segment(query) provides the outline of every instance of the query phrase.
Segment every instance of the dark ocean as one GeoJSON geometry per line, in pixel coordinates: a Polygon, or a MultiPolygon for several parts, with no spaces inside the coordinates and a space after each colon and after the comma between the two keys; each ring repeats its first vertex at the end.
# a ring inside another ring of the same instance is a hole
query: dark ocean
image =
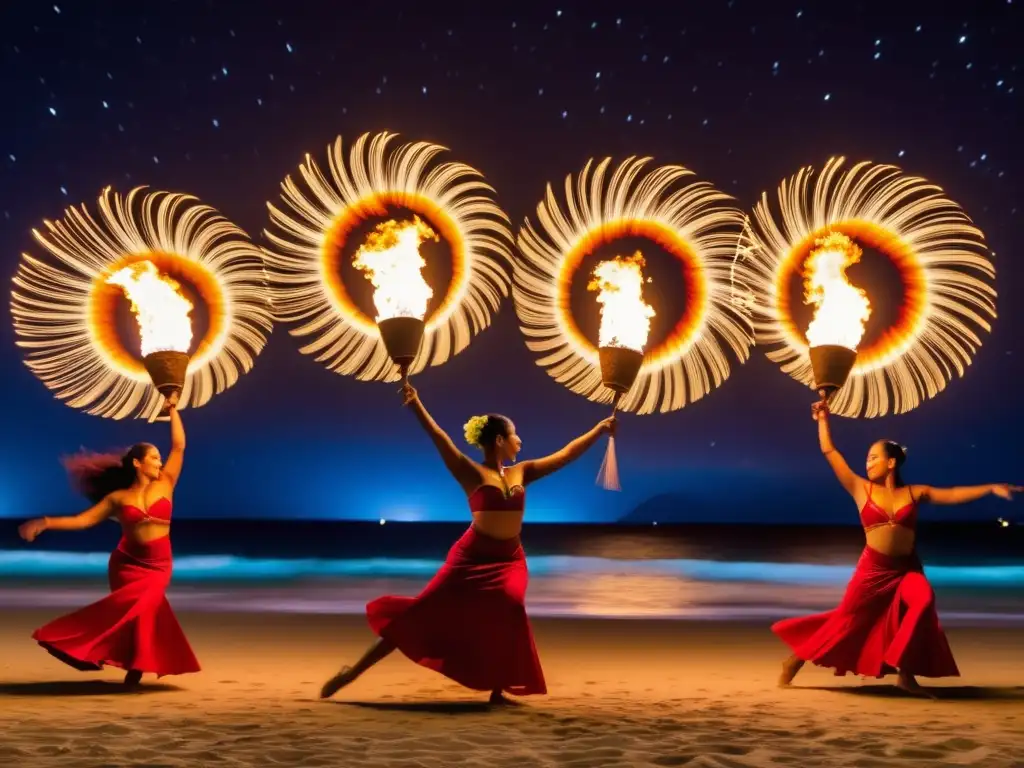
{"type": "MultiPolygon", "coordinates": [[[[633,618],[768,620],[835,606],[865,543],[861,529],[848,526],[714,525],[608,526],[527,524],[523,537],[531,575],[527,606],[533,615],[633,618]]],[[[430,577],[467,524],[182,520],[173,525],[175,569],[170,595],[177,610],[358,613],[369,599],[384,593],[415,594],[430,577]]],[[[918,547],[945,623],[1024,623],[1024,525],[989,523],[920,524],[918,547]]],[[[48,532],[31,546],[17,538],[16,520],[0,526],[0,607],[74,607],[104,594],[107,557],[120,536],[113,523],[85,532],[48,532]]]]}

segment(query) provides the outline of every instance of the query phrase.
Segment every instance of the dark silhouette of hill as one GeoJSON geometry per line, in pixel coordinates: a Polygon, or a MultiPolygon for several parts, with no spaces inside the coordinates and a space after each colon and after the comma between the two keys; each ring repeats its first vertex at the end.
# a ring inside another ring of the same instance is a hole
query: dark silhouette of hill
{"type": "Polygon", "coordinates": [[[648,525],[656,522],[661,523],[669,523],[692,522],[706,519],[705,515],[701,514],[705,505],[681,493],[662,493],[654,496],[646,500],[618,519],[619,524],[640,525],[648,525]]]}

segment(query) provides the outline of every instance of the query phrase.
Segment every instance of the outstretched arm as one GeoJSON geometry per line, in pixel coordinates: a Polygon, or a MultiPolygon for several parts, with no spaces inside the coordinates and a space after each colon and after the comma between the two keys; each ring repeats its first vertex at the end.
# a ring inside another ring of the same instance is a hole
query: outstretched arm
{"type": "Polygon", "coordinates": [[[848,493],[856,499],[859,488],[865,486],[866,482],[857,476],[851,469],[842,454],[835,448],[831,436],[827,403],[823,400],[813,405],[812,410],[813,419],[817,422],[820,448],[841,484],[848,493]]]}
{"type": "Polygon", "coordinates": [[[173,488],[179,479],[183,466],[183,460],[186,441],[184,426],[177,408],[178,395],[174,394],[167,401],[169,412],[171,432],[171,444],[169,453],[162,469],[162,479],[166,479],[173,488]]]}
{"type": "Polygon", "coordinates": [[[81,530],[93,527],[109,517],[116,511],[116,505],[110,494],[101,501],[89,509],[77,515],[53,518],[49,517],[40,518],[26,522],[19,527],[19,534],[27,541],[31,542],[42,532],[48,530],[81,530]]]}
{"type": "Polygon", "coordinates": [[[481,483],[481,476],[473,462],[459,450],[449,436],[442,430],[422,404],[415,389],[407,383],[403,388],[404,404],[410,408],[434,444],[447,469],[468,494],[481,483]]]}
{"type": "Polygon", "coordinates": [[[584,454],[597,440],[603,433],[613,432],[617,420],[612,416],[602,421],[586,433],[577,438],[558,451],[543,458],[525,461],[522,465],[523,484],[527,485],[563,468],[584,454]]]}
{"type": "Polygon", "coordinates": [[[912,486],[917,499],[940,505],[956,505],[972,502],[989,495],[995,495],[1008,500],[1012,499],[1013,493],[1024,490],[1021,486],[1017,486],[1006,484],[989,484],[985,485],[952,487],[948,488],[938,488],[921,485],[912,486]]]}

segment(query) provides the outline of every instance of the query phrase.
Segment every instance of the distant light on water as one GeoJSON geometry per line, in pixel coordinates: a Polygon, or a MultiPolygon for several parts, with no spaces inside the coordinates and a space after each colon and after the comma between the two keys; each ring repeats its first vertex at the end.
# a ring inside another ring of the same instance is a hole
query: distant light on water
{"type": "Polygon", "coordinates": [[[376,510],[380,524],[391,523],[401,523],[431,521],[431,512],[415,502],[400,502],[383,505],[376,510]]]}

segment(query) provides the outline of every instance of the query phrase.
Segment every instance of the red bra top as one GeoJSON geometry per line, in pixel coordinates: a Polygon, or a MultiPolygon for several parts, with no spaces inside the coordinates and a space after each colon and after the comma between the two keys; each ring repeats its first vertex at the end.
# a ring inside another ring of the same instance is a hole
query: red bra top
{"type": "Polygon", "coordinates": [[[503,489],[493,485],[485,484],[476,488],[469,496],[469,505],[472,512],[489,511],[509,511],[522,512],[525,507],[525,489],[521,484],[510,487],[507,495],[503,489]]]}
{"type": "Polygon", "coordinates": [[[873,484],[869,483],[867,487],[867,500],[860,513],[861,521],[865,531],[884,526],[901,526],[912,531],[916,529],[917,515],[917,501],[910,490],[911,499],[910,503],[895,511],[891,518],[885,510],[872,500],[871,496],[873,484]]]}
{"type": "Polygon", "coordinates": [[[144,522],[153,522],[169,524],[171,519],[172,507],[170,500],[164,496],[149,506],[148,512],[133,505],[123,504],[120,511],[119,517],[123,523],[132,525],[144,522]]]}

